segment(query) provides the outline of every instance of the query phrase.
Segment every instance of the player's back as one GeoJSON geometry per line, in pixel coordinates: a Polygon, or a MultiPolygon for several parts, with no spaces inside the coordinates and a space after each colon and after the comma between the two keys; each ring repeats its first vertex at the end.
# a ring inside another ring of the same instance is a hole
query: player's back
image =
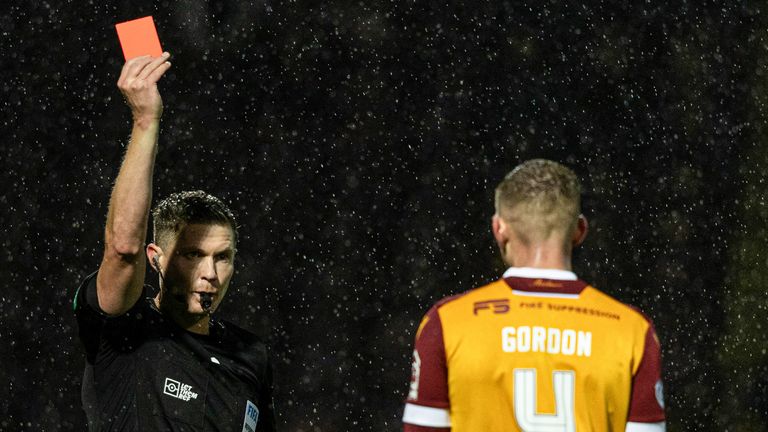
{"type": "MultiPolygon", "coordinates": [[[[624,431],[627,421],[657,421],[664,416],[661,406],[657,341],[650,322],[640,313],[581,281],[516,277],[508,277],[440,303],[427,315],[425,322],[437,320],[441,330],[447,378],[448,408],[452,432],[478,431],[624,431]],[[632,396],[636,385],[645,388],[638,395],[632,396]]],[[[419,404],[419,385],[411,395],[414,403],[419,404]]]]}

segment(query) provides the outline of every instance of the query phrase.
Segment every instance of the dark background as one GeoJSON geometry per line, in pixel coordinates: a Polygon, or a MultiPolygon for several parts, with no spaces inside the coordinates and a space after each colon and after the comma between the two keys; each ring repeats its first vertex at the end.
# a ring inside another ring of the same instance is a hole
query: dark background
{"type": "Polygon", "coordinates": [[[575,270],[582,278],[622,300],[638,306],[655,321],[663,346],[669,431],[768,431],[768,303],[764,295],[768,212],[765,196],[768,17],[763,2],[423,2],[203,1],[159,1],[140,8],[127,1],[4,3],[0,20],[1,185],[0,316],[0,430],[84,430],[79,394],[83,359],[70,302],[80,278],[97,268],[109,194],[130,129],[129,113],[115,85],[123,61],[113,23],[154,14],[164,48],[173,54],[173,67],[159,85],[165,104],[155,182],[156,198],[181,189],[204,188],[231,203],[242,225],[236,277],[221,314],[262,335],[274,349],[279,419],[284,431],[397,431],[410,372],[411,341],[418,321],[433,301],[495,279],[503,270],[490,234],[493,187],[506,172],[525,159],[546,156],[576,169],[585,186],[584,211],[591,222],[591,235],[575,257],[575,270]]]}

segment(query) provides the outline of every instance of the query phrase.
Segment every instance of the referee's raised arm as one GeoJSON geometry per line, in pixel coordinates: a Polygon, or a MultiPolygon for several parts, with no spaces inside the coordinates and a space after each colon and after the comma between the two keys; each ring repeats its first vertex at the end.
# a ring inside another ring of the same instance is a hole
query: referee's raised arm
{"type": "Polygon", "coordinates": [[[118,81],[118,86],[132,112],[133,128],[123,161],[111,195],[105,231],[105,247],[97,278],[97,290],[99,307],[109,315],[121,315],[130,309],[141,296],[146,265],[144,247],[147,230],[149,209],[151,205],[153,172],[158,143],[159,124],[163,109],[162,100],[157,87],[157,82],[170,67],[168,52],[156,58],[148,56],[138,57],[125,62],[118,81]]]}

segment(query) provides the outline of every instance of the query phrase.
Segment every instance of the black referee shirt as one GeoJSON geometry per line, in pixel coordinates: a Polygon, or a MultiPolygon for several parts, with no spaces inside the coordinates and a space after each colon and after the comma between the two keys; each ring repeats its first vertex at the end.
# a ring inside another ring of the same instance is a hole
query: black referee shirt
{"type": "Polygon", "coordinates": [[[87,362],[83,379],[82,398],[91,431],[248,431],[275,431],[275,423],[272,402],[271,369],[265,345],[255,335],[228,322],[211,320],[210,335],[200,335],[186,331],[160,313],[145,288],[142,298],[126,313],[117,317],[109,317],[99,308],[96,290],[96,272],[86,278],[77,291],[74,307],[79,327],[79,335],[87,354],[87,362]]]}

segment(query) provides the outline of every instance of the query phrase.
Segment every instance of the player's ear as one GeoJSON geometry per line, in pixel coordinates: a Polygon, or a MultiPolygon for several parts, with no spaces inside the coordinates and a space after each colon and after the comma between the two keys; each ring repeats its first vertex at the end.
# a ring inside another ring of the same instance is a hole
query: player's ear
{"type": "Polygon", "coordinates": [[[503,255],[506,249],[506,245],[509,241],[508,232],[509,227],[507,225],[504,221],[498,214],[494,214],[492,218],[492,230],[494,237],[501,252],[503,255]]]}
{"type": "Polygon", "coordinates": [[[588,222],[586,218],[583,214],[580,214],[577,221],[576,227],[573,234],[572,239],[572,246],[576,247],[582,244],[586,237],[588,232],[588,222]]]}

